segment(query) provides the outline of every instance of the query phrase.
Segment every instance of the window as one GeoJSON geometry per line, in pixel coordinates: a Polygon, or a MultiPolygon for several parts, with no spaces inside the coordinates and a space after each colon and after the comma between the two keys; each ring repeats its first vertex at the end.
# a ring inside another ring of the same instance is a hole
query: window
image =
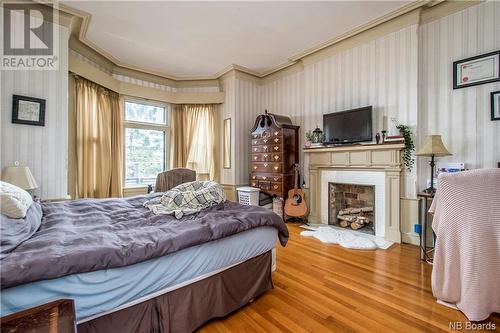
{"type": "Polygon", "coordinates": [[[125,114],[125,187],[143,186],[155,183],[157,174],[167,169],[167,140],[168,136],[167,115],[167,105],[163,104],[146,101],[132,100],[125,100],[125,114]]]}

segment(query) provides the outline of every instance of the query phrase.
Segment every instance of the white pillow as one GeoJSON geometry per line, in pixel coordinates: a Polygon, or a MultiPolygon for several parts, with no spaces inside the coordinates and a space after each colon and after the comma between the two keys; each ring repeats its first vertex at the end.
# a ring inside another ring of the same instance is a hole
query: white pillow
{"type": "Polygon", "coordinates": [[[11,218],[24,218],[28,209],[33,202],[31,195],[26,191],[12,184],[6,182],[0,181],[0,212],[5,215],[11,218]]]}

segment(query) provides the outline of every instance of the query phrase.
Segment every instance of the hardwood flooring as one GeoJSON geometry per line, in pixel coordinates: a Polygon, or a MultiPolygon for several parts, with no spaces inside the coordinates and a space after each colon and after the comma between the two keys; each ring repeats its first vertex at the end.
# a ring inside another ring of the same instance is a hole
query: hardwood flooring
{"type": "MultiPolygon", "coordinates": [[[[387,250],[365,251],[347,250],[335,245],[326,245],[314,239],[300,236],[301,229],[296,225],[289,225],[291,237],[286,247],[277,246],[277,270],[273,273],[274,289],[266,293],[250,304],[224,318],[211,321],[200,328],[199,332],[209,333],[240,332],[413,332],[450,332],[450,322],[461,322],[464,326],[467,321],[466,317],[460,312],[438,304],[432,295],[430,282],[431,266],[419,260],[418,247],[410,245],[395,245],[387,250]]],[[[496,325],[496,331],[500,331],[500,315],[495,314],[487,321],[496,325]]]]}

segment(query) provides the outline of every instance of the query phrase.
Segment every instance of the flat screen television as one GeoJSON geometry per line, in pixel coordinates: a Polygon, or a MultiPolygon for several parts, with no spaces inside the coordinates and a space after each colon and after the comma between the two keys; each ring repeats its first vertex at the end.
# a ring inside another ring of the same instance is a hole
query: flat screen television
{"type": "Polygon", "coordinates": [[[323,129],[325,137],[325,144],[344,144],[368,141],[372,141],[372,106],[369,106],[361,108],[331,113],[323,115],[323,129]]]}

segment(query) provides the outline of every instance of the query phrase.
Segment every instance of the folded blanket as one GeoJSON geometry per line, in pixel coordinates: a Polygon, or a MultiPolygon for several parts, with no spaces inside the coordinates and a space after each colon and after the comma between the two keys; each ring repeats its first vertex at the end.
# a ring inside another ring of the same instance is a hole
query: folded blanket
{"type": "Polygon", "coordinates": [[[145,202],[144,206],[150,209],[153,213],[158,215],[163,214],[174,214],[177,219],[181,218],[185,215],[191,215],[211,206],[226,201],[225,194],[222,188],[218,183],[211,181],[196,181],[182,184],[166,192],[160,197],[145,202]]]}

